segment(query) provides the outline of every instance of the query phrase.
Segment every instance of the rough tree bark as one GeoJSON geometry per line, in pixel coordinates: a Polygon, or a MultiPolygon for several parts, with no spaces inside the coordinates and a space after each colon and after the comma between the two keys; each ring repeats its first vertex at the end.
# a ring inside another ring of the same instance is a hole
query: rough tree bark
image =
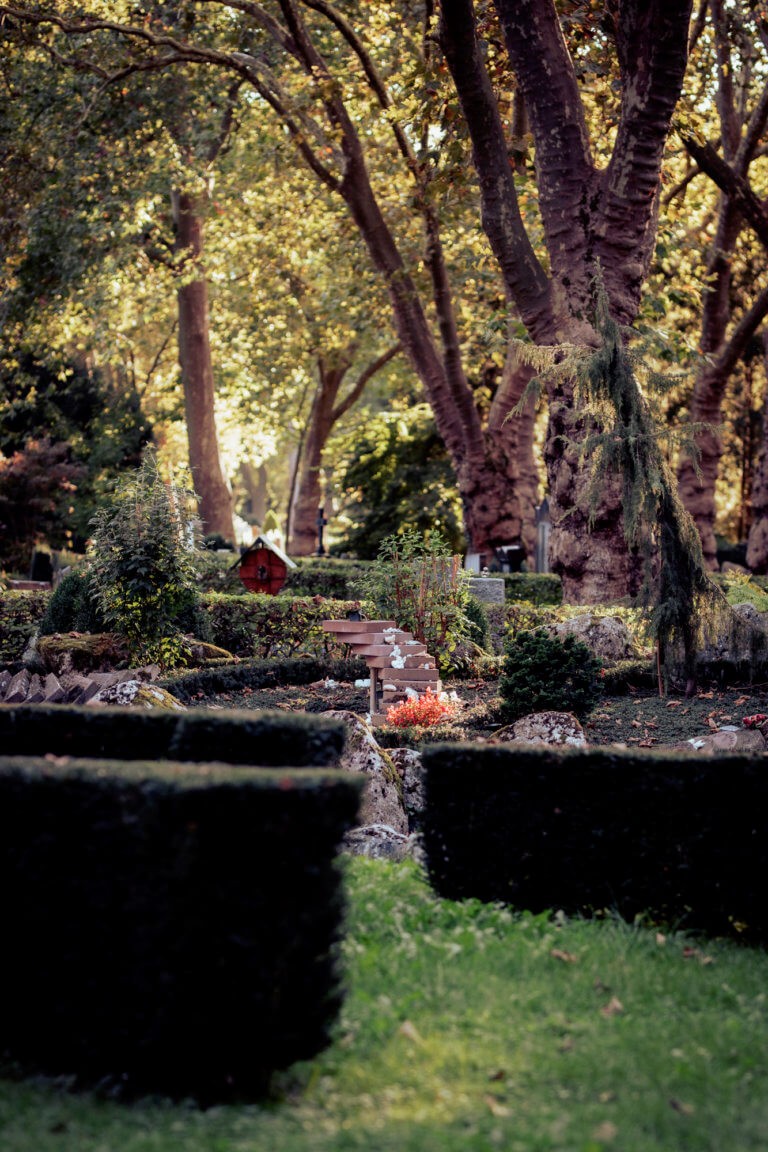
{"type": "Polygon", "coordinates": [[[220,533],[226,540],[234,542],[232,499],[222,473],[214,415],[215,389],[211,354],[207,281],[200,268],[203,249],[203,227],[202,218],[193,196],[185,192],[176,192],[174,196],[176,232],[175,250],[186,266],[177,292],[178,312],[178,347],[184,397],[189,451],[189,463],[199,500],[199,512],[204,534],[220,533]],[[189,277],[190,264],[195,274],[189,277]]]}
{"type": "MultiPolygon", "coordinates": [[[[520,213],[501,119],[485,66],[472,0],[442,0],[439,36],[469,126],[482,197],[484,224],[511,299],[515,302],[532,340],[540,345],[595,344],[593,283],[598,264],[614,318],[627,325],[635,316],[654,245],[662,155],[686,66],[690,0],[633,0],[609,7],[621,75],[621,111],[614,149],[608,167],[600,171],[594,163],[577,78],[552,0],[493,0],[534,139],[539,204],[549,259],[547,273],[531,248],[520,213]]],[[[560,379],[548,387],[550,418],[546,449],[550,494],[552,568],[562,574],[565,598],[572,601],[606,601],[626,595],[637,579],[636,565],[624,542],[619,482],[607,481],[598,509],[588,507],[586,477],[575,450],[564,445],[580,438],[580,421],[571,384],[560,379]]]]}
{"type": "MultiPolygon", "coordinates": [[[[763,439],[753,479],[752,496],[752,509],[753,519],[749,534],[746,559],[748,567],[756,574],[768,574],[768,385],[765,391],[762,417],[763,439]]],[[[766,374],[768,378],[768,333],[763,332],[761,339],[763,348],[763,360],[766,374]]]]}

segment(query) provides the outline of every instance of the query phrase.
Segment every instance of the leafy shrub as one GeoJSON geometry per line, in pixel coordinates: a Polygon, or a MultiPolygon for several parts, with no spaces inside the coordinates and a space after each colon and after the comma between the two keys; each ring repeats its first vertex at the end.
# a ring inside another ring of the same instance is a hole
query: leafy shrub
{"type": "Polygon", "coordinates": [[[442,723],[454,716],[456,712],[456,705],[428,689],[418,698],[409,699],[388,708],[387,713],[387,724],[398,728],[413,727],[428,727],[442,723]]]}
{"type": "Polygon", "coordinates": [[[225,554],[220,555],[216,552],[203,548],[195,553],[195,567],[197,575],[197,584],[200,591],[247,595],[246,590],[239,577],[239,569],[235,566],[237,555],[230,551],[225,554]]]}
{"type": "Polygon", "coordinates": [[[366,598],[371,600],[382,617],[393,619],[399,627],[409,631],[428,648],[443,668],[449,666],[451,653],[459,642],[468,636],[470,626],[466,611],[469,596],[468,581],[469,575],[462,567],[460,556],[450,554],[444,541],[436,534],[426,541],[411,530],[400,535],[387,538],[382,545],[378,557],[360,584],[366,598]]]}
{"type": "Polygon", "coordinates": [[[38,628],[40,621],[44,614],[51,594],[47,591],[0,591],[0,667],[20,661],[28,642],[38,628]]]}
{"type": "Polygon", "coordinates": [[[127,639],[133,657],[142,662],[156,662],[167,668],[183,661],[182,629],[179,619],[180,614],[193,608],[196,597],[193,541],[195,523],[187,506],[192,492],[175,483],[166,483],[160,474],[155,456],[148,454],[140,468],[120,479],[108,506],[101,508],[92,520],[93,532],[90,553],[90,577],[100,612],[109,627],[127,639]]]}
{"type": "Polygon", "coordinates": [[[570,711],[579,716],[587,715],[601,695],[600,678],[601,664],[588,647],[571,636],[560,639],[552,637],[541,631],[522,632],[507,643],[503,673],[499,686],[504,705],[504,716],[511,721],[531,713],[542,711],[570,711]]]}

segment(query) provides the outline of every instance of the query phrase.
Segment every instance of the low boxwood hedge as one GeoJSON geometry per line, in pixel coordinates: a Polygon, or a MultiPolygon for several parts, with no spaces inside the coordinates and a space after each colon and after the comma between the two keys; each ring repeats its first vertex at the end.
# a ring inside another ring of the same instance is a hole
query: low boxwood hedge
{"type": "Polygon", "coordinates": [[[423,831],[430,879],[439,895],[453,899],[499,900],[536,912],[554,908],[577,914],[615,910],[629,920],[645,913],[665,922],[718,934],[734,934],[753,941],[768,942],[768,912],[763,887],[768,861],[768,778],[762,759],[745,757],[703,758],[677,753],[642,754],[606,749],[563,751],[492,746],[440,744],[424,750],[427,800],[423,831]]]}
{"type": "Polygon", "coordinates": [[[4,978],[0,992],[0,1046],[23,1069],[65,1075],[86,1086],[196,1098],[204,1103],[262,1094],[273,1071],[314,1055],[326,1044],[342,998],[335,949],[342,930],[341,876],[334,862],[339,840],[355,819],[362,777],[309,770],[232,769],[226,766],[12,758],[0,756],[0,884],[4,893],[4,978]]]}
{"type": "Polygon", "coordinates": [[[227,663],[163,678],[160,683],[178,699],[184,702],[221,693],[238,692],[246,688],[254,690],[308,684],[327,678],[338,681],[350,681],[367,678],[370,674],[364,659],[360,657],[347,660],[332,658],[321,659],[309,655],[269,660],[243,660],[236,664],[227,663]]]}
{"type": "Polygon", "coordinates": [[[304,767],[336,764],[344,747],[344,726],[338,721],[300,713],[194,710],[174,712],[158,709],[101,708],[35,704],[29,705],[0,705],[0,747],[5,755],[43,755],[114,758],[133,760],[223,761],[232,764],[304,767]]]}

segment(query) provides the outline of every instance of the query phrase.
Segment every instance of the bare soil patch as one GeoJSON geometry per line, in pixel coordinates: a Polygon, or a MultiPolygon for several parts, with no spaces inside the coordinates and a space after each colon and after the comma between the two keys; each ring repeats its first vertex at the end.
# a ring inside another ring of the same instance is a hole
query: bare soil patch
{"type": "MultiPolygon", "coordinates": [[[[625,744],[630,747],[663,747],[705,735],[728,726],[741,727],[744,716],[768,712],[768,685],[761,684],[740,688],[702,687],[695,697],[668,696],[664,697],[638,692],[604,698],[583,723],[588,742],[594,745],[625,744]]],[[[224,708],[274,709],[315,713],[341,708],[363,715],[368,712],[368,690],[343,682],[331,684],[321,681],[310,685],[229,693],[195,701],[204,706],[224,708]]],[[[464,705],[457,720],[469,739],[487,739],[506,722],[502,714],[497,681],[447,680],[444,685],[446,691],[455,692],[464,705]]]]}

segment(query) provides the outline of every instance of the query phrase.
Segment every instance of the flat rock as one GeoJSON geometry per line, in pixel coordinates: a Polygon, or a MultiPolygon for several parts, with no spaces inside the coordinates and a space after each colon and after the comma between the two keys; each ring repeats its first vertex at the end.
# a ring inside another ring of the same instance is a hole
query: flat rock
{"type": "Polygon", "coordinates": [[[63,703],[66,699],[66,693],[61,683],[54,673],[50,673],[45,677],[44,684],[44,701],[51,704],[58,703],[63,703]]]}
{"type": "Polygon", "coordinates": [[[122,681],[101,689],[87,702],[92,706],[104,705],[143,708],[163,708],[168,710],[185,711],[185,706],[177,699],[164,689],[146,682],[135,679],[122,681]]]}
{"type": "Polygon", "coordinates": [[[345,724],[346,732],[345,749],[338,765],[339,770],[366,774],[368,781],[361,800],[359,820],[360,825],[385,825],[404,835],[408,834],[408,821],[404,805],[402,783],[391,756],[377,744],[367,723],[359,716],[347,710],[330,710],[321,715],[334,719],[340,720],[345,724]]]}
{"type": "Polygon", "coordinates": [[[725,730],[719,730],[703,736],[692,738],[673,747],[677,750],[684,751],[694,751],[701,755],[720,755],[725,753],[762,755],[766,754],[766,742],[762,734],[759,730],[744,729],[735,731],[725,730]]]}
{"type": "Polygon", "coordinates": [[[411,844],[410,837],[387,825],[381,824],[371,824],[355,828],[346,833],[342,842],[342,851],[351,855],[364,856],[376,859],[392,861],[401,861],[410,854],[411,844]]]}
{"type": "Polygon", "coordinates": [[[529,715],[494,733],[493,740],[499,742],[519,742],[529,744],[558,745],[562,746],[585,747],[587,743],[582,726],[573,713],[549,711],[529,715]]]}

